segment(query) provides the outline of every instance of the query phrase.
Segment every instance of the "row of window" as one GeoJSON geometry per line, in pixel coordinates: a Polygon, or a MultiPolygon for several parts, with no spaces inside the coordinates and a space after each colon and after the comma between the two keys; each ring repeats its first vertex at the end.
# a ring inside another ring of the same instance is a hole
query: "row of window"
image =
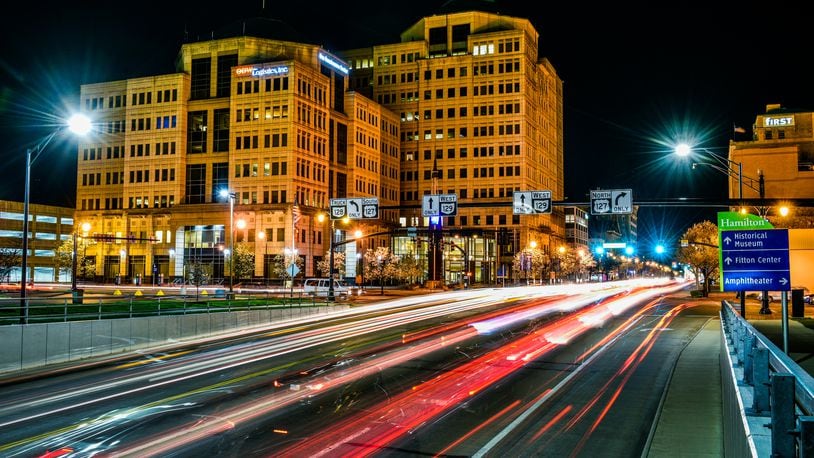
{"type": "MultiPolygon", "coordinates": [[[[166,89],[156,91],[156,103],[176,102],[178,99],[178,89],[166,89]]],[[[131,93],[131,106],[143,105],[152,103],[152,92],[131,93]]],[[[91,111],[100,110],[105,108],[105,97],[94,97],[85,99],[86,111],[91,111]]],[[[127,107],[125,95],[108,96],[107,109],[127,107]]]]}
{"type": "MultiPolygon", "coordinates": [[[[255,177],[259,176],[259,164],[257,163],[234,164],[234,175],[236,178],[243,177],[255,177]]],[[[287,162],[265,162],[263,165],[263,176],[283,176],[287,175],[287,162]]]]}
{"type": "MultiPolygon", "coordinates": [[[[501,82],[496,84],[482,84],[477,86],[473,86],[473,96],[480,96],[495,95],[495,87],[497,87],[497,94],[520,93],[520,82],[501,82]]],[[[397,93],[377,93],[377,102],[383,105],[389,105],[399,103],[403,103],[419,101],[419,93],[415,91],[397,93]]],[[[445,89],[435,89],[435,99],[439,100],[443,99],[446,92],[446,98],[456,98],[456,88],[449,88],[445,89]]],[[[425,90],[423,93],[423,100],[433,100],[433,90],[425,90]]],[[[464,97],[468,96],[468,87],[460,87],[457,92],[459,97],[464,97]]],[[[401,120],[405,120],[403,116],[401,120]]]]}
{"type": "MultiPolygon", "coordinates": [[[[43,240],[57,240],[57,234],[53,233],[45,232],[33,232],[33,233],[29,231],[29,237],[33,236],[34,239],[43,240]]],[[[0,229],[0,238],[11,238],[22,239],[23,235],[23,231],[8,230],[4,230],[0,229]]],[[[62,234],[60,237],[61,241],[71,236],[68,234],[62,234]]]]}
{"type": "MultiPolygon", "coordinates": [[[[288,75],[284,77],[268,78],[264,80],[264,88],[265,92],[287,91],[289,88],[289,80],[288,75]]],[[[244,81],[236,83],[236,95],[259,93],[260,91],[260,80],[254,79],[255,80],[244,81]]]]}
{"type": "MultiPolygon", "coordinates": [[[[507,177],[520,176],[520,166],[501,166],[499,167],[475,167],[472,169],[473,173],[473,178],[491,178],[495,177],[495,169],[497,169],[498,177],[507,177]]],[[[401,171],[401,182],[418,181],[419,171],[401,171]]],[[[468,178],[468,168],[457,169],[458,178],[468,178]]],[[[456,169],[451,168],[447,170],[447,179],[456,179],[456,169]]],[[[424,180],[428,180],[432,179],[432,170],[424,170],[424,180]]],[[[443,170],[441,168],[439,178],[443,178],[443,170]]]]}
{"type": "MultiPolygon", "coordinates": [[[[61,219],[56,216],[44,215],[38,214],[36,215],[29,213],[29,221],[35,221],[41,223],[51,223],[56,224],[59,220],[64,225],[73,225],[73,218],[69,217],[62,217],[61,219]]],[[[24,221],[24,214],[22,213],[0,211],[0,220],[24,221]]]]}
{"type": "MultiPolygon", "coordinates": [[[[282,105],[264,106],[263,119],[267,120],[276,119],[287,119],[289,115],[289,109],[287,104],[282,105]]],[[[247,122],[260,120],[261,114],[259,107],[254,107],[250,108],[237,109],[236,112],[235,122],[247,122]]]]}
{"type": "Polygon", "coordinates": [[[129,208],[166,208],[173,207],[175,203],[173,195],[154,195],[152,198],[152,206],[150,196],[129,197],[129,208]]]}
{"type": "MultiPolygon", "coordinates": [[[[265,134],[263,137],[263,148],[267,148],[288,147],[288,142],[287,133],[276,133],[272,134],[265,134]]],[[[259,137],[256,135],[249,136],[249,135],[235,136],[235,149],[239,150],[256,149],[260,148],[259,143],[259,137]]]]}
{"type": "Polygon", "coordinates": [[[317,164],[310,161],[297,158],[296,167],[296,176],[309,179],[313,178],[315,181],[323,183],[327,181],[327,166],[323,164],[317,164]]]}
{"type": "MultiPolygon", "coordinates": [[[[498,145],[497,150],[498,156],[505,156],[520,155],[520,143],[513,145],[498,145]]],[[[484,146],[482,147],[473,147],[473,153],[474,157],[495,157],[496,146],[484,146]]],[[[440,159],[444,159],[443,149],[436,149],[434,156],[431,150],[423,150],[423,156],[424,160],[440,159]]],[[[418,160],[418,153],[414,151],[403,151],[400,160],[406,162],[418,160]]],[[[457,150],[457,156],[461,158],[468,158],[468,147],[462,147],[457,150]]],[[[456,150],[448,147],[446,159],[456,159],[456,150]]]]}

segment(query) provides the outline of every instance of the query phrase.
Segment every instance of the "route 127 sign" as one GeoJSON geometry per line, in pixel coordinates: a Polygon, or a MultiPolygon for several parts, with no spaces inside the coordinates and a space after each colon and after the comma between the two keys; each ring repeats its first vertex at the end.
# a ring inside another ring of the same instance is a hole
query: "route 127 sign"
{"type": "Polygon", "coordinates": [[[615,214],[628,214],[632,213],[632,189],[623,189],[621,190],[592,190],[590,193],[590,211],[592,215],[615,214]]]}

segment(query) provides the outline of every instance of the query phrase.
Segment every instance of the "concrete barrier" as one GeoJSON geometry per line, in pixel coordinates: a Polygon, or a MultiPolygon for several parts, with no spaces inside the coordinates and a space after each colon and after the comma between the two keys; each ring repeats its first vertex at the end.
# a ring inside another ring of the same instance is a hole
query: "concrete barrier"
{"type": "Polygon", "coordinates": [[[347,309],[348,305],[334,305],[330,307],[299,307],[228,312],[188,314],[101,320],[0,326],[0,374],[91,358],[122,354],[133,351],[217,335],[263,325],[310,317],[317,319],[347,309]]]}

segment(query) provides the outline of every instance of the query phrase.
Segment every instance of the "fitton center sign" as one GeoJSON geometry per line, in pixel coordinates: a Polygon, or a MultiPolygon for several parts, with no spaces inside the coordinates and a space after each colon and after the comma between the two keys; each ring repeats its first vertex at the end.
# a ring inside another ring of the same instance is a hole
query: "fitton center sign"
{"type": "Polygon", "coordinates": [[[722,276],[721,291],[747,291],[752,290],[775,291],[786,291],[790,289],[790,273],[788,229],[775,229],[768,221],[753,215],[742,215],[736,212],[719,212],[718,217],[719,239],[719,263],[722,276]]]}

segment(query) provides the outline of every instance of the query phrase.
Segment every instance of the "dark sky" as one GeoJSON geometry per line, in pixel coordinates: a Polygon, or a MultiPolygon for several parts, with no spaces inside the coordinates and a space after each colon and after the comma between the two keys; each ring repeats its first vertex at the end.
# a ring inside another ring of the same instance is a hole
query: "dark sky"
{"type": "MultiPolygon", "coordinates": [[[[585,202],[590,188],[631,188],[635,199],[726,196],[724,175],[709,169],[695,170],[670,158],[667,143],[681,135],[703,140],[703,147],[725,154],[735,124],[746,128],[748,138],[756,115],[763,112],[767,103],[779,103],[791,109],[814,109],[814,86],[811,79],[810,16],[789,6],[780,10],[747,7],[743,1],[709,6],[716,2],[650,2],[644,6],[613,2],[464,2],[503,14],[528,18],[540,33],[540,56],[549,58],[564,82],[566,198],[585,202]]],[[[399,33],[424,16],[435,14],[450,2],[421,0],[398,2],[292,2],[266,1],[264,14],[261,10],[262,0],[218,2],[208,0],[147,2],[27,2],[15,4],[20,14],[5,13],[0,34],[0,131],[4,164],[1,174],[0,199],[22,200],[25,149],[49,132],[49,119],[78,106],[79,84],[174,72],[174,62],[185,35],[204,37],[224,24],[262,14],[285,22],[314,42],[333,50],[397,42],[399,33]]],[[[33,165],[31,202],[72,205],[75,184],[75,165],[68,159],[76,144],[55,140],[33,165]]],[[[690,223],[715,214],[709,210],[642,209],[639,238],[673,238],[690,223]]]]}

